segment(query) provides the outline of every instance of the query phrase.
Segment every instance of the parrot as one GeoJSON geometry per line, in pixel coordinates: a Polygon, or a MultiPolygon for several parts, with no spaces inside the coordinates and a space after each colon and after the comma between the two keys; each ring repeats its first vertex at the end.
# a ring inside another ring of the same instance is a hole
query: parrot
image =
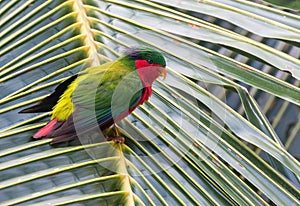
{"type": "Polygon", "coordinates": [[[33,136],[34,139],[48,138],[52,139],[51,144],[71,141],[93,128],[97,127],[102,131],[108,128],[115,127],[115,137],[105,137],[106,141],[118,139],[118,135],[116,123],[126,117],[131,113],[140,105],[147,101],[152,94],[152,83],[159,77],[166,78],[166,60],[162,53],[154,49],[146,47],[131,47],[124,52],[118,59],[96,66],[89,67],[69,77],[55,88],[54,92],[40,101],[35,105],[20,111],[19,113],[35,113],[52,111],[51,119],[47,124],[36,132],[33,136]]]}

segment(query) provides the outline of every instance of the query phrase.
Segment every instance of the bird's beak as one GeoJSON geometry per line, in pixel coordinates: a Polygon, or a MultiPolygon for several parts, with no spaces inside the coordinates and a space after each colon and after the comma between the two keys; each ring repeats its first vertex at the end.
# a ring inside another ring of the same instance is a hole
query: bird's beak
{"type": "Polygon", "coordinates": [[[160,67],[158,70],[160,75],[158,75],[163,77],[164,80],[166,78],[167,72],[166,68],[164,67],[160,67]]]}

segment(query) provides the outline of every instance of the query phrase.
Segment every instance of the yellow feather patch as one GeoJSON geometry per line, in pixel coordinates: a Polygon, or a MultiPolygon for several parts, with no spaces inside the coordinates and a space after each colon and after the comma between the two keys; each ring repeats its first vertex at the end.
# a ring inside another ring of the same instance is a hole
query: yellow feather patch
{"type": "Polygon", "coordinates": [[[60,98],[58,102],[53,108],[52,119],[57,118],[57,120],[61,121],[65,120],[71,115],[74,110],[74,106],[72,102],[71,96],[76,87],[78,82],[76,78],[70,85],[69,85],[67,89],[60,98]]]}

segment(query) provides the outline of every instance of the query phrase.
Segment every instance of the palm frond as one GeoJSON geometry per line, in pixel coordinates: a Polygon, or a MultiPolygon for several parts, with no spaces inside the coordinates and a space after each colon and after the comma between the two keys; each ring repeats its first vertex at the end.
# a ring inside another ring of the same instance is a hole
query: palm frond
{"type": "Polygon", "coordinates": [[[284,142],[276,130],[288,108],[298,108],[300,104],[299,16],[278,9],[240,0],[229,1],[217,0],[193,1],[137,0],[133,1],[121,0],[86,1],[78,0],[61,1],[53,0],[12,1],[4,0],[1,4],[0,98],[0,201],[2,205],[40,205],[49,204],[58,205],[69,204],[96,205],[224,205],[300,205],[299,180],[300,163],[285,149],[291,147],[299,135],[299,119],[284,142]],[[155,81],[152,98],[119,124],[126,139],[125,144],[106,142],[55,148],[50,145],[51,140],[30,141],[32,134],[49,120],[50,113],[40,114],[17,114],[23,107],[38,101],[50,94],[57,85],[71,75],[91,66],[95,66],[116,58],[128,47],[139,45],[152,47],[163,52],[167,59],[168,75],[165,81],[155,81]],[[283,106],[271,124],[268,113],[275,100],[283,102],[283,106]],[[279,47],[293,48],[291,54],[279,47]],[[266,99],[261,100],[260,93],[268,95],[266,99]]]}

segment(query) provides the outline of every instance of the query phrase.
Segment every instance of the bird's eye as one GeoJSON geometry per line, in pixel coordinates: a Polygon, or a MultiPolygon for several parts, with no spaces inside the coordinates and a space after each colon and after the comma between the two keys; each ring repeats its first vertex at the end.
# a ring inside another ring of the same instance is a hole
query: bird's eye
{"type": "Polygon", "coordinates": [[[149,64],[153,64],[153,60],[152,59],[148,59],[147,61],[149,64]]]}

